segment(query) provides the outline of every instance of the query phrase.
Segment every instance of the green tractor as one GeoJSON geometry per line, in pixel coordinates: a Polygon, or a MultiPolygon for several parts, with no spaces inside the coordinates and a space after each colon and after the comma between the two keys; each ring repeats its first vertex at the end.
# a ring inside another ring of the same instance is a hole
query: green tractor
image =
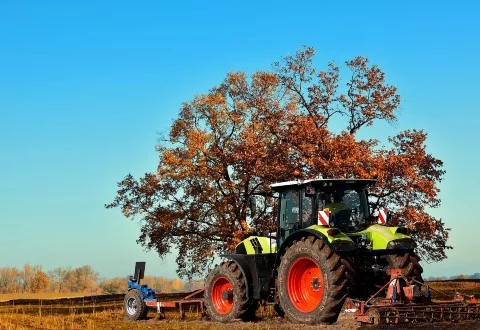
{"type": "Polygon", "coordinates": [[[278,198],[276,210],[277,231],[263,236],[251,236],[239,243],[234,254],[221,255],[226,261],[212,269],[206,279],[204,296],[206,312],[212,320],[226,322],[239,318],[245,320],[254,318],[256,310],[260,303],[273,303],[276,312],[294,322],[313,324],[321,322],[332,323],[336,321],[347,296],[353,298],[364,299],[376,292],[389,280],[388,269],[401,269],[405,276],[422,282],[422,269],[414,252],[415,244],[404,227],[389,227],[385,210],[380,210],[378,217],[372,215],[368,201],[368,187],[373,186],[377,180],[363,179],[316,179],[312,180],[283,182],[271,185],[274,197],[278,198]]]}

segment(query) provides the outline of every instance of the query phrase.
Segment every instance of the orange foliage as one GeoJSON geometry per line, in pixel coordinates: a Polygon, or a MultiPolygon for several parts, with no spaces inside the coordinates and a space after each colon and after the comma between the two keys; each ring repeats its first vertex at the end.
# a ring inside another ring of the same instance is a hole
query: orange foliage
{"type": "Polygon", "coordinates": [[[31,286],[31,291],[35,293],[42,292],[43,292],[48,289],[50,285],[50,281],[47,274],[42,271],[40,271],[36,273],[32,279],[31,286]]]}
{"type": "Polygon", "coordinates": [[[139,242],[163,256],[174,246],[180,250],[177,260],[179,275],[189,277],[207,270],[213,256],[227,249],[232,250],[240,240],[253,231],[253,227],[264,229],[272,226],[272,201],[255,199],[255,208],[251,208],[253,191],[268,191],[271,183],[293,179],[294,170],[300,170],[302,178],[323,177],[351,177],[370,178],[377,174],[380,180],[372,192],[372,208],[386,207],[393,213],[397,223],[407,225],[418,239],[418,252],[426,258],[438,260],[444,259],[448,232],[442,221],[429,215],[426,210],[439,205],[437,185],[443,177],[442,162],[426,152],[426,134],[422,131],[406,131],[390,138],[391,148],[382,147],[377,140],[358,139],[358,131],[381,120],[392,122],[396,120],[395,112],[401,100],[395,88],[385,83],[385,74],[376,66],[369,66],[367,58],[359,57],[345,63],[351,74],[345,86],[339,86],[339,68],[330,62],[326,71],[318,71],[312,65],[314,49],[305,48],[275,64],[273,72],[258,72],[249,77],[243,73],[229,73],[220,86],[212,88],[208,94],[196,96],[192,101],[184,103],[167,137],[156,147],[161,157],[157,170],[137,180],[128,174],[120,184],[116,199],[106,207],[120,207],[127,217],[141,216],[142,220],[142,231],[139,242]],[[329,128],[333,120],[344,125],[338,133],[329,128]]]}

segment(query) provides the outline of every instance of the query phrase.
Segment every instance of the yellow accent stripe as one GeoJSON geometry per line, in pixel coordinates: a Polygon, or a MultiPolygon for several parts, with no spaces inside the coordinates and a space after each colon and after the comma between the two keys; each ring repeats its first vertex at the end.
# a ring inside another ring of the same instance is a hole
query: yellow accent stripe
{"type": "MultiPolygon", "coordinates": [[[[257,237],[259,241],[262,248],[262,253],[275,253],[276,251],[276,244],[271,246],[270,242],[270,238],[266,237],[257,237]]],[[[272,240],[274,240],[273,237],[272,240]]]]}
{"type": "Polygon", "coordinates": [[[250,239],[246,239],[248,240],[244,240],[245,250],[246,250],[246,254],[255,254],[255,250],[252,243],[251,243],[250,239]]]}

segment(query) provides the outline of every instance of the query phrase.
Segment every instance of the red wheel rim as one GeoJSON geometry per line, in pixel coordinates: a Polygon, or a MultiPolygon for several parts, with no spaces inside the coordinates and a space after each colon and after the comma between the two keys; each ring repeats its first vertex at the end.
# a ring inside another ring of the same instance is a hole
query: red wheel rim
{"type": "Polygon", "coordinates": [[[292,303],[297,310],[304,313],[312,312],[321,302],[324,292],[324,285],[323,274],[319,266],[310,258],[306,257],[302,257],[295,261],[288,271],[287,281],[288,289],[288,294],[292,303]]]}
{"type": "Polygon", "coordinates": [[[233,290],[233,287],[231,283],[227,278],[223,277],[218,277],[214,282],[212,286],[211,297],[213,306],[219,314],[228,314],[232,310],[233,306],[233,295],[229,295],[228,299],[224,300],[222,296],[222,292],[226,291],[233,290]]]}

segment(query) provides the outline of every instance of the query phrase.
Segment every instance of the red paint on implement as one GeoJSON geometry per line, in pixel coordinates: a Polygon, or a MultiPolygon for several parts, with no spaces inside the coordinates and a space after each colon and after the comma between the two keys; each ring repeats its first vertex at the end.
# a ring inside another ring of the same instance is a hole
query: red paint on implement
{"type": "Polygon", "coordinates": [[[312,312],[321,302],[324,292],[324,285],[323,274],[319,266],[310,258],[306,257],[302,257],[295,261],[289,270],[287,278],[287,288],[290,299],[295,308],[301,312],[306,313],[312,312]]]}
{"type": "Polygon", "coordinates": [[[232,310],[233,306],[233,297],[228,299],[224,300],[222,296],[222,292],[226,291],[233,290],[232,283],[225,277],[220,277],[215,280],[212,286],[211,298],[214,307],[219,314],[228,314],[232,310]]]}

